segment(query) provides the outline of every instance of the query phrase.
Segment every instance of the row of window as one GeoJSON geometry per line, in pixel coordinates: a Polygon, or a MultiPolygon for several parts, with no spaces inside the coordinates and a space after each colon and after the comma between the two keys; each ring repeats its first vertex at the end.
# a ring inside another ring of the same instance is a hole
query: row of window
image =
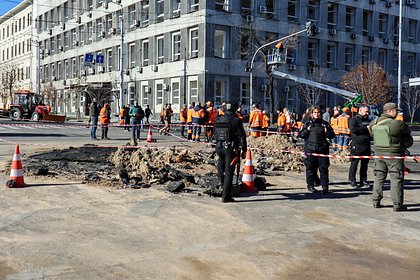
{"type": "Polygon", "coordinates": [[[20,32],[25,29],[25,27],[31,28],[31,19],[32,13],[29,13],[21,18],[14,20],[9,24],[3,27],[1,33],[3,41],[4,39],[14,35],[16,33],[20,32]]]}
{"type": "Polygon", "coordinates": [[[13,69],[9,72],[8,73],[4,72],[1,73],[1,81],[3,85],[7,85],[11,80],[15,85],[15,82],[19,82],[21,81],[30,79],[30,66],[26,66],[24,70],[24,68],[19,68],[13,69]]]}
{"type": "Polygon", "coordinates": [[[31,41],[30,39],[25,40],[27,41],[23,40],[21,42],[17,43],[13,46],[4,48],[2,47],[1,53],[2,53],[1,59],[3,59],[0,61],[4,62],[17,56],[23,55],[24,54],[30,52],[32,48],[31,41]]]}

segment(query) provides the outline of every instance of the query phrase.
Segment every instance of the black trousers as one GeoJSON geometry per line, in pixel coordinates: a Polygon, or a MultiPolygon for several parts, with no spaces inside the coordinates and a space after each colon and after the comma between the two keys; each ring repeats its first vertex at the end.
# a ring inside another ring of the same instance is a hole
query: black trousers
{"type": "MultiPolygon", "coordinates": [[[[307,187],[314,187],[317,173],[319,169],[321,185],[323,189],[328,189],[329,179],[329,164],[330,166],[329,158],[326,157],[310,156],[307,155],[304,162],[306,167],[306,177],[307,187]]],[[[317,151],[309,150],[305,150],[306,153],[313,153],[328,154],[328,149],[326,150],[317,151]]]]}
{"type": "Polygon", "coordinates": [[[231,147],[225,147],[222,142],[217,142],[216,147],[216,152],[219,157],[217,164],[218,177],[220,181],[223,186],[223,191],[222,198],[227,198],[231,197],[232,183],[236,165],[231,166],[231,163],[235,156],[235,150],[231,147]]]}
{"type": "MultiPolygon", "coordinates": [[[[350,163],[349,173],[348,177],[349,181],[356,181],[356,177],[357,169],[359,161],[361,162],[360,169],[360,182],[363,182],[367,180],[367,173],[369,161],[369,159],[351,159],[351,165],[350,163]]],[[[370,156],[371,154],[371,150],[370,143],[365,143],[367,144],[357,145],[352,145],[351,148],[351,155],[358,156],[370,156]]]]}
{"type": "Polygon", "coordinates": [[[185,137],[185,132],[186,122],[181,122],[181,136],[184,137],[185,137]]]}

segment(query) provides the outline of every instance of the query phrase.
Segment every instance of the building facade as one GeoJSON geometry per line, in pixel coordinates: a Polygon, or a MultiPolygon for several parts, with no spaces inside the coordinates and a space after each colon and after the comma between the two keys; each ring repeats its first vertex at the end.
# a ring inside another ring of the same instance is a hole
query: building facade
{"type": "MultiPolygon", "coordinates": [[[[38,42],[34,57],[36,67],[33,71],[33,80],[54,90],[58,111],[68,113],[85,112],[90,99],[89,95],[81,89],[84,85],[111,83],[112,93],[109,101],[113,111],[117,113],[119,106],[119,84],[121,72],[124,76],[123,104],[131,103],[136,97],[142,106],[149,105],[156,114],[164,103],[171,103],[176,113],[181,105],[197,101],[215,100],[216,105],[228,100],[240,100],[245,110],[249,110],[250,88],[249,74],[245,70],[258,46],[269,41],[303,29],[308,20],[314,21],[318,28],[315,36],[308,38],[305,33],[296,40],[286,41],[287,57],[284,63],[277,66],[279,70],[298,76],[321,78],[327,84],[338,85],[343,74],[360,62],[376,61],[383,66],[395,86],[398,67],[398,5],[393,1],[352,0],[342,1],[296,0],[285,1],[265,0],[182,0],[59,0],[55,1],[37,0],[34,5],[35,36],[38,42]],[[123,66],[120,58],[122,37],[124,38],[123,51],[123,66]]],[[[420,13],[413,1],[404,1],[403,56],[403,76],[409,77],[416,76],[420,69],[420,13]]],[[[299,111],[307,105],[299,93],[299,86],[289,81],[275,79],[273,92],[276,107],[288,106],[299,111]]],[[[257,55],[253,71],[253,100],[268,108],[269,100],[267,87],[269,80],[261,55],[257,55]]],[[[332,94],[324,94],[321,103],[331,105],[343,101],[332,94]]]]}
{"type": "Polygon", "coordinates": [[[26,0],[7,13],[0,17],[0,77],[1,81],[0,90],[0,108],[6,108],[10,105],[12,94],[16,91],[25,90],[32,91],[31,79],[32,61],[32,1],[26,0]]]}

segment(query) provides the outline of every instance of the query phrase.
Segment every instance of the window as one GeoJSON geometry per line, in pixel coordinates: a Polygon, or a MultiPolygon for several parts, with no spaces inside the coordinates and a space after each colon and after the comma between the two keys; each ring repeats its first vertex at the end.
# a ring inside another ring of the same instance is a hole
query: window
{"type": "Polygon", "coordinates": [[[181,34],[178,32],[172,34],[172,43],[173,41],[172,48],[172,60],[174,61],[178,61],[180,60],[181,48],[181,34]]]}
{"type": "Polygon", "coordinates": [[[406,64],[406,75],[410,78],[414,77],[415,72],[414,71],[415,54],[408,54],[406,64]]]}
{"type": "Polygon", "coordinates": [[[385,71],[386,69],[386,50],[384,49],[380,49],[378,53],[378,62],[382,67],[385,71]]]}
{"type": "Polygon", "coordinates": [[[309,41],[308,44],[308,65],[311,65],[316,66],[318,61],[318,43],[315,41],[309,41]]]}
{"type": "Polygon", "coordinates": [[[156,105],[163,105],[163,98],[164,100],[163,91],[164,93],[163,86],[163,82],[161,81],[157,81],[156,84],[156,105]]]}
{"type": "Polygon", "coordinates": [[[417,24],[416,20],[411,20],[411,18],[408,22],[408,40],[411,42],[415,42],[416,40],[416,36],[417,24]]]}
{"type": "Polygon", "coordinates": [[[54,54],[55,52],[55,39],[56,38],[52,37],[51,36],[50,41],[51,54],[54,54]]]}
{"type": "Polygon", "coordinates": [[[118,57],[118,61],[116,61],[116,67],[115,67],[118,72],[121,68],[120,61],[121,63],[121,49],[119,46],[117,49],[118,57]]]}
{"type": "Polygon", "coordinates": [[[385,38],[386,36],[387,17],[387,16],[388,15],[380,13],[379,16],[378,20],[379,20],[378,32],[380,37],[385,38]]]}
{"type": "Polygon", "coordinates": [[[242,32],[240,46],[241,46],[240,51],[240,56],[241,60],[247,60],[248,58],[248,52],[250,48],[249,47],[249,35],[243,30],[242,32]]]}
{"type": "Polygon", "coordinates": [[[227,83],[225,80],[217,80],[216,78],[215,85],[215,90],[214,97],[215,103],[221,104],[222,102],[226,101],[227,83]]]}
{"type": "Polygon", "coordinates": [[[345,25],[346,32],[351,32],[354,30],[355,20],[355,8],[347,6],[346,9],[346,22],[345,20],[346,26],[345,25]]]}
{"type": "Polygon", "coordinates": [[[142,57],[142,66],[148,66],[149,64],[149,41],[147,40],[143,40],[142,43],[142,53],[141,51],[142,57]]]}
{"type": "Polygon", "coordinates": [[[86,26],[82,25],[79,28],[79,46],[83,46],[85,43],[85,35],[86,37],[85,31],[85,27],[86,26]]]}
{"type": "Polygon", "coordinates": [[[397,75],[398,73],[398,63],[399,61],[398,56],[398,52],[393,52],[393,63],[392,68],[393,66],[392,71],[393,75],[397,75]]]}
{"type": "Polygon", "coordinates": [[[311,21],[317,22],[319,18],[319,0],[309,0],[308,3],[308,20],[311,21]]]}
{"type": "Polygon", "coordinates": [[[162,21],[164,18],[164,0],[157,0],[156,3],[156,11],[157,19],[158,21],[162,21]]]}
{"type": "Polygon", "coordinates": [[[72,10],[72,18],[77,18],[78,14],[77,0],[76,2],[76,0],[72,0],[72,4],[71,2],[72,8],[71,6],[72,10]]]}
{"type": "Polygon", "coordinates": [[[199,41],[198,34],[198,29],[196,28],[190,30],[190,56],[191,58],[195,58],[198,57],[198,43],[199,45],[198,39],[199,41]]]}
{"type": "Polygon", "coordinates": [[[365,36],[369,35],[370,31],[371,21],[371,12],[366,10],[363,10],[363,14],[362,31],[363,35],[365,36]]]}
{"type": "Polygon", "coordinates": [[[97,39],[102,38],[103,33],[102,35],[103,28],[102,25],[102,19],[97,19],[96,22],[96,32],[97,36],[95,37],[99,38],[97,39]]]}
{"type": "Polygon", "coordinates": [[[242,81],[240,85],[241,85],[241,102],[242,110],[249,110],[250,106],[250,96],[249,81],[242,81]]]}
{"type": "Polygon", "coordinates": [[[72,70],[71,71],[74,79],[76,77],[77,73],[77,63],[76,58],[72,58],[71,67],[72,70]]]}
{"type": "Polygon", "coordinates": [[[215,0],[215,10],[222,11],[229,11],[229,0],[215,0]]]}
{"type": "Polygon", "coordinates": [[[135,5],[130,5],[128,8],[128,20],[131,25],[135,19],[136,20],[137,20],[136,13],[136,9],[135,5]]]}
{"type": "Polygon", "coordinates": [[[141,85],[142,101],[142,106],[145,106],[149,104],[150,106],[149,101],[148,95],[149,93],[149,87],[147,83],[148,82],[142,82],[141,85]]]}
{"type": "Polygon", "coordinates": [[[348,71],[353,67],[354,63],[354,48],[351,46],[346,46],[345,51],[345,70],[348,71]]]}
{"type": "Polygon", "coordinates": [[[214,53],[215,57],[222,58],[226,58],[226,35],[226,31],[222,30],[217,30],[216,28],[215,32],[214,49],[214,53]]]}
{"type": "Polygon", "coordinates": [[[87,3],[88,11],[92,11],[93,9],[93,1],[95,0],[87,0],[87,3]]]}
{"type": "Polygon", "coordinates": [[[189,95],[189,102],[187,103],[197,102],[198,100],[198,78],[196,77],[189,77],[188,89],[189,95]]]}
{"type": "Polygon", "coordinates": [[[189,12],[191,12],[198,11],[199,9],[199,0],[188,0],[189,2],[189,12]]]}
{"type": "Polygon", "coordinates": [[[172,79],[171,82],[171,92],[172,94],[171,101],[170,101],[174,110],[179,112],[180,104],[180,80],[178,79],[172,79]]]}
{"type": "Polygon", "coordinates": [[[67,50],[69,49],[69,32],[65,32],[64,35],[64,49],[67,50]]]}
{"type": "Polygon", "coordinates": [[[79,57],[79,65],[78,69],[79,71],[78,73],[74,73],[74,76],[77,76],[79,72],[80,74],[83,69],[84,71],[84,56],[82,55],[80,56],[79,57]]]}
{"type": "Polygon", "coordinates": [[[133,69],[134,67],[135,69],[136,62],[136,58],[135,43],[133,43],[129,45],[129,67],[133,69]]]}
{"type": "Polygon", "coordinates": [[[64,21],[68,21],[69,17],[69,11],[68,2],[65,2],[63,5],[64,17],[64,21]]]}
{"type": "Polygon", "coordinates": [[[149,1],[147,0],[141,2],[141,22],[142,26],[147,26],[149,22],[149,1]]]}
{"type": "Polygon", "coordinates": [[[164,37],[162,36],[160,36],[156,38],[157,52],[157,63],[160,64],[164,62],[164,37]]]}
{"type": "Polygon", "coordinates": [[[63,47],[61,35],[62,34],[58,35],[57,36],[57,47],[60,48],[60,46],[63,47]]]}
{"type": "Polygon", "coordinates": [[[328,3],[328,14],[327,21],[328,29],[336,29],[337,19],[337,9],[338,5],[334,3],[328,3]]]}
{"type": "Polygon", "coordinates": [[[69,77],[69,69],[70,71],[69,66],[69,62],[70,61],[66,60],[64,62],[64,74],[66,79],[70,78],[69,77]]]}
{"type": "Polygon", "coordinates": [[[251,9],[251,0],[241,0],[241,13],[246,15],[250,15],[252,10],[251,9]]]}
{"type": "Polygon", "coordinates": [[[112,48],[108,49],[107,50],[107,70],[108,72],[112,72],[113,63],[112,58],[112,48]]]}
{"type": "Polygon", "coordinates": [[[105,20],[106,27],[105,27],[108,32],[113,26],[113,18],[112,14],[108,14],[106,17],[106,22],[105,20]]]}
{"type": "Polygon", "coordinates": [[[89,45],[91,42],[92,44],[93,38],[93,26],[92,22],[89,22],[87,25],[87,31],[88,29],[87,35],[89,45]]]}
{"type": "Polygon", "coordinates": [[[71,40],[72,42],[71,41],[72,46],[74,46],[73,42],[78,40],[77,35],[76,29],[72,29],[71,33],[72,32],[71,40]]]}
{"type": "Polygon", "coordinates": [[[290,22],[294,22],[294,23],[298,21],[298,12],[300,9],[299,5],[298,0],[289,0],[288,3],[288,21],[290,22]]]}
{"type": "Polygon", "coordinates": [[[57,72],[58,80],[62,80],[63,79],[62,74],[62,64],[63,63],[59,62],[57,64],[57,72]]]}
{"type": "Polygon", "coordinates": [[[172,0],[172,12],[174,16],[177,14],[179,15],[181,10],[181,0],[172,0]]]}
{"type": "Polygon", "coordinates": [[[361,63],[365,65],[371,60],[370,57],[370,49],[368,48],[363,48],[362,51],[361,63]]]}
{"type": "Polygon", "coordinates": [[[335,68],[336,60],[336,45],[334,44],[328,44],[327,47],[327,68],[331,68],[333,69],[335,68]]]}

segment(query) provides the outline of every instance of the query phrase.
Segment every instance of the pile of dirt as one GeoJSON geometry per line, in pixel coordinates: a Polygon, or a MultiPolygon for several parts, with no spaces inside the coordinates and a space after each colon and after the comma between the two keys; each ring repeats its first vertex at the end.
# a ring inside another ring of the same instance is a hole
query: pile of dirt
{"type": "Polygon", "coordinates": [[[255,138],[249,137],[248,142],[249,147],[254,148],[253,159],[253,163],[257,173],[264,175],[280,175],[285,171],[294,171],[299,172],[303,170],[304,164],[304,159],[301,154],[302,149],[295,145],[293,138],[280,135],[271,135],[273,136],[255,138]],[[289,151],[287,152],[281,152],[283,151],[289,151]]]}

